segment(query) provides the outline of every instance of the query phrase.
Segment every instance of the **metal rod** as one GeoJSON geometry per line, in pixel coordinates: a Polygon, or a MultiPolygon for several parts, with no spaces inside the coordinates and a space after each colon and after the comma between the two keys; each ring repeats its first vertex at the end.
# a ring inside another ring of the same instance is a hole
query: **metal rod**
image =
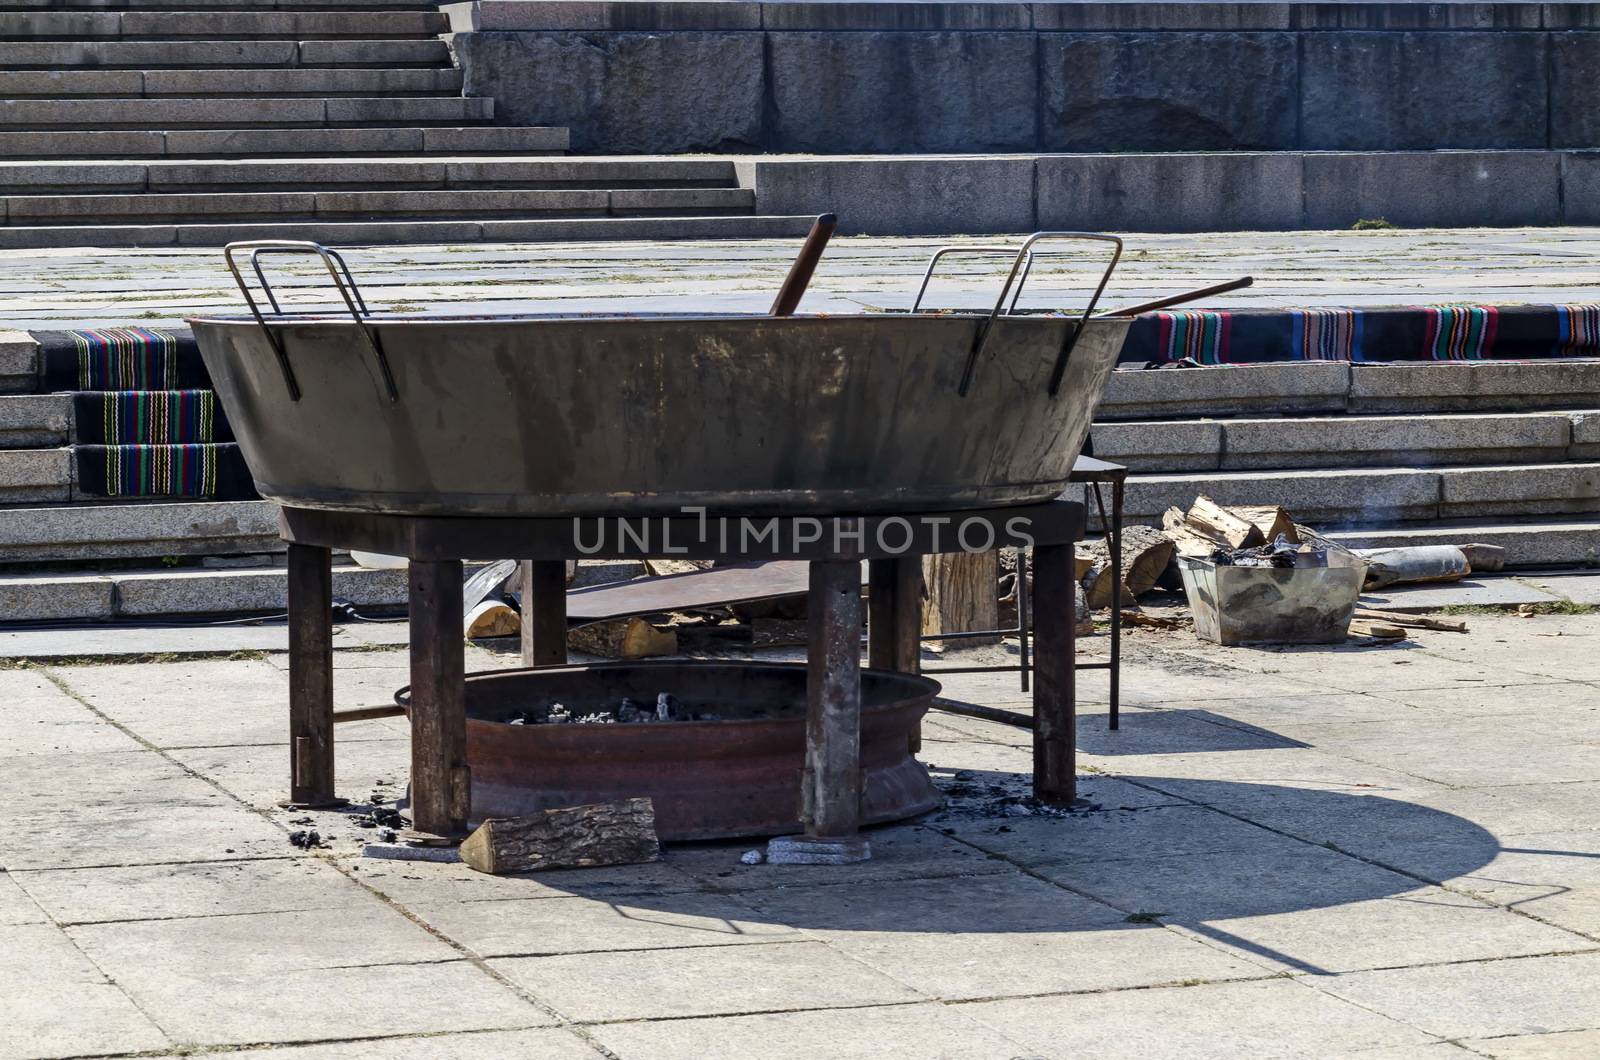
{"type": "Polygon", "coordinates": [[[1217,284],[1127,307],[1108,310],[1102,316],[1130,316],[1162,309],[1211,296],[1253,286],[1253,277],[1245,276],[1236,279],[1217,284]]]}
{"type": "Polygon", "coordinates": [[[805,241],[777,295],[770,311],[771,316],[779,317],[793,315],[808,287],[818,263],[837,225],[837,215],[827,213],[817,217],[805,241]]]}
{"type": "MultiPolygon", "coordinates": [[[[938,248],[930,258],[917,293],[910,310],[914,314],[920,307],[938,263],[943,257],[958,255],[1003,255],[1009,257],[1016,253],[1013,247],[999,245],[978,245],[974,246],[947,246],[938,248]]],[[[1022,281],[1017,284],[1008,312],[1014,313],[1028,274],[1031,270],[1032,258],[1031,253],[1023,273],[1022,281]]]]}
{"type": "Polygon", "coordinates": [[[987,720],[1030,730],[1035,728],[1032,716],[1010,711],[936,697],[932,702],[932,708],[947,713],[987,720]]]}
{"type": "Polygon", "coordinates": [[[384,705],[333,711],[332,719],[335,724],[340,723],[403,716],[407,713],[405,708],[397,704],[384,705]]]}

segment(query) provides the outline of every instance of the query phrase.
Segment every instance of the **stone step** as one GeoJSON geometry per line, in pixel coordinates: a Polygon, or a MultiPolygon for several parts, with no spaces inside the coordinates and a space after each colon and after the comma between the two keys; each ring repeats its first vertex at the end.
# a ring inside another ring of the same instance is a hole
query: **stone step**
{"type": "MultiPolygon", "coordinates": [[[[273,614],[286,612],[286,571],[270,556],[262,556],[260,566],[215,568],[194,567],[82,572],[75,571],[0,573],[0,612],[11,622],[39,622],[220,614],[273,614]]],[[[406,570],[372,570],[347,562],[336,562],[333,568],[333,596],[363,609],[384,610],[405,607],[408,598],[406,570]]]]}
{"type": "Polygon", "coordinates": [[[54,129],[102,129],[110,127],[155,128],[192,127],[215,128],[300,125],[306,126],[452,124],[493,119],[493,100],[485,98],[407,96],[386,98],[347,97],[327,98],[244,98],[0,99],[0,129],[47,127],[54,129]]]}
{"type": "Polygon", "coordinates": [[[276,98],[404,95],[460,95],[462,72],[452,69],[396,68],[339,69],[335,68],[246,69],[221,68],[173,70],[46,70],[0,71],[0,99],[58,99],[78,96],[100,99],[130,98],[263,96],[276,98]]]}
{"type": "MultiPolygon", "coordinates": [[[[9,405],[12,395],[27,395],[38,388],[38,344],[28,333],[0,328],[0,396],[0,400],[9,405]]],[[[9,421],[5,414],[0,414],[0,425],[10,422],[25,425],[20,428],[24,437],[30,432],[48,431],[49,416],[28,411],[27,405],[13,407],[9,421]]],[[[7,428],[0,426],[0,435],[7,428]]]]}
{"type": "MultiPolygon", "coordinates": [[[[0,394],[0,459],[7,458],[12,450],[55,447],[64,445],[70,440],[73,420],[72,396],[65,394],[0,394]]],[[[0,342],[4,342],[6,333],[0,332],[0,342]]]]}
{"type": "Polygon", "coordinates": [[[72,450],[68,447],[0,450],[0,505],[35,504],[67,504],[73,500],[73,469],[72,450]]]}
{"type": "Polygon", "coordinates": [[[93,195],[14,196],[0,199],[0,221],[7,225],[97,225],[102,223],[172,221],[184,223],[225,220],[243,222],[281,218],[297,220],[408,217],[669,216],[677,213],[699,216],[751,212],[755,194],[747,189],[729,189],[459,190],[411,191],[394,190],[234,193],[105,194],[93,195]]]}
{"type": "Polygon", "coordinates": [[[142,156],[193,159],[210,156],[245,157],[325,156],[341,153],[364,156],[389,155],[506,153],[520,156],[562,154],[568,149],[570,138],[566,128],[482,125],[450,127],[203,129],[162,131],[138,130],[0,132],[0,160],[19,159],[83,158],[134,159],[142,156]]]}
{"type": "Polygon", "coordinates": [[[1586,408],[1600,408],[1600,361],[1575,359],[1527,362],[1431,362],[1376,364],[1337,362],[1294,362],[1185,369],[1121,370],[1113,374],[1096,417],[1104,420],[1173,417],[1292,414],[1337,412],[1390,413],[1586,408]]]}
{"type": "Polygon", "coordinates": [[[1281,504],[1301,523],[1328,528],[1379,522],[1394,523],[1456,518],[1504,518],[1600,512],[1600,462],[1563,462],[1559,463],[1447,467],[1422,469],[1404,467],[1265,470],[1130,475],[1127,483],[1125,513],[1129,519],[1156,524],[1167,507],[1187,507],[1202,493],[1225,505],[1281,504]]]}
{"type": "Polygon", "coordinates": [[[198,502],[115,504],[0,509],[0,563],[23,563],[141,557],[212,555],[277,552],[283,547],[278,535],[277,507],[268,501],[198,502]]]}
{"type": "Polygon", "coordinates": [[[367,10],[314,11],[208,10],[194,11],[81,11],[28,11],[0,10],[0,40],[35,40],[134,39],[189,40],[211,38],[226,40],[331,38],[399,39],[433,37],[448,30],[448,20],[440,12],[427,10],[367,10]]]}
{"type": "Polygon", "coordinates": [[[24,194],[257,191],[387,188],[422,190],[462,187],[492,187],[519,189],[737,188],[736,169],[730,161],[690,159],[498,158],[455,157],[432,159],[344,159],[310,158],[302,160],[167,161],[101,160],[48,162],[0,161],[0,195],[24,194]]]}
{"type": "Polygon", "coordinates": [[[301,11],[378,10],[437,11],[437,5],[420,0],[0,0],[0,12],[73,11],[172,11],[196,12],[217,11],[301,11]]]}
{"type": "Polygon", "coordinates": [[[1425,524],[1368,526],[1331,531],[1328,536],[1352,548],[1377,548],[1478,543],[1497,545],[1507,550],[1507,564],[1516,567],[1543,566],[1600,566],[1600,519],[1577,517],[1572,518],[1535,518],[1488,521],[1469,519],[1438,521],[1425,524]]]}
{"type": "Polygon", "coordinates": [[[283,40],[121,40],[0,42],[0,70],[63,70],[72,68],[157,70],[227,67],[305,68],[367,66],[447,66],[450,62],[449,48],[441,39],[283,40]]]}
{"type": "Polygon", "coordinates": [[[1424,466],[1529,462],[1541,463],[1600,458],[1600,410],[1517,413],[1420,414],[1397,416],[1349,414],[1340,416],[1097,422],[1092,432],[1096,455],[1140,471],[1158,472],[1266,468],[1424,466]]]}
{"type": "Polygon", "coordinates": [[[799,238],[808,232],[815,218],[811,215],[744,215],[713,216],[607,217],[539,219],[265,222],[260,223],[113,225],[95,226],[90,237],[81,226],[0,226],[0,248],[159,246],[220,246],[233,241],[267,238],[309,240],[336,246],[375,244],[444,244],[483,241],[508,242],[799,238]]]}

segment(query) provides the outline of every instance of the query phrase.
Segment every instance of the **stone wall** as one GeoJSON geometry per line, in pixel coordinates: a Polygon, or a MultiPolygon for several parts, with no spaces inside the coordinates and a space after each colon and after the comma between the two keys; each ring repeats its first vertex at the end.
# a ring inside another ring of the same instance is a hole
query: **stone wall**
{"type": "Polygon", "coordinates": [[[629,153],[716,151],[843,153],[1368,150],[1600,147],[1600,4],[1144,4],[628,2],[481,0],[448,6],[467,95],[493,96],[502,121],[570,126],[577,151],[629,153]]]}

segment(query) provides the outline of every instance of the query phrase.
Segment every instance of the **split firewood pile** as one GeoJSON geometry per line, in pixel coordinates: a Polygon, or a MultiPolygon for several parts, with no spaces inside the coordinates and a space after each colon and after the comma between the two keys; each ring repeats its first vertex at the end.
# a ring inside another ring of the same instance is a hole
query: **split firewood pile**
{"type": "MultiPolygon", "coordinates": [[[[1108,609],[1116,599],[1126,620],[1139,625],[1146,617],[1138,608],[1138,598],[1154,590],[1183,591],[1180,557],[1208,561],[1217,566],[1288,568],[1327,567],[1329,554],[1340,553],[1366,562],[1364,592],[1402,584],[1456,581],[1475,571],[1492,571],[1504,568],[1505,549],[1488,544],[1438,545],[1354,550],[1299,522],[1281,506],[1225,506],[1202,494],[1187,510],[1175,507],[1163,514],[1161,529],[1133,525],[1124,529],[1120,543],[1122,584],[1118,594],[1106,539],[1080,549],[1078,574],[1090,609],[1108,609]]],[[[1405,627],[1466,632],[1465,623],[1357,607],[1352,635],[1397,639],[1405,627]]]]}

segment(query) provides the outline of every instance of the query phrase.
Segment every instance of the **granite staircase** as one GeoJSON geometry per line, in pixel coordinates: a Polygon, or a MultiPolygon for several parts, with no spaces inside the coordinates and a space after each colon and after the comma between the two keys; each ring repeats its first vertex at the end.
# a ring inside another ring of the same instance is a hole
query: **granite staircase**
{"type": "Polygon", "coordinates": [[[434,5],[397,0],[201,0],[0,0],[0,247],[210,245],[246,238],[308,238],[331,243],[787,235],[805,230],[801,218],[754,218],[754,192],[739,186],[732,163],[674,159],[620,160],[559,158],[570,142],[565,128],[496,124],[494,99],[462,96],[462,76],[442,38],[448,23],[434,5]]]}

